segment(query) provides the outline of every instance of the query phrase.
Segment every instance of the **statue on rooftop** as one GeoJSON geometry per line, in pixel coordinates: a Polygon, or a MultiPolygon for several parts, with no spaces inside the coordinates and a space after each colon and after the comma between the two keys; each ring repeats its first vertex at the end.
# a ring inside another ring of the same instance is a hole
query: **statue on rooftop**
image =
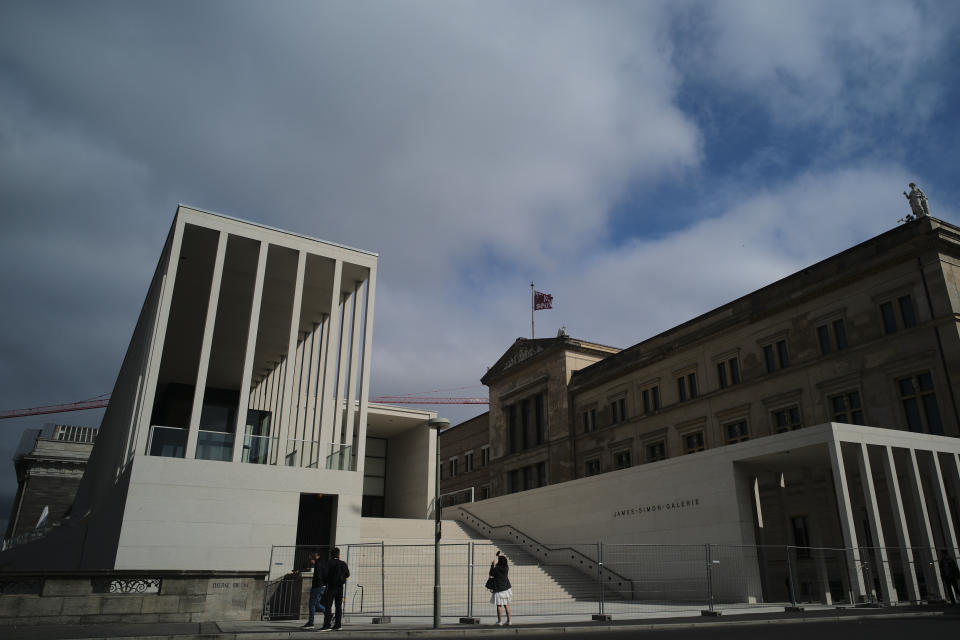
{"type": "Polygon", "coordinates": [[[911,182],[909,186],[912,190],[908,193],[904,190],[904,194],[910,205],[913,216],[918,218],[929,215],[929,208],[927,199],[924,193],[915,183],[911,182]]]}

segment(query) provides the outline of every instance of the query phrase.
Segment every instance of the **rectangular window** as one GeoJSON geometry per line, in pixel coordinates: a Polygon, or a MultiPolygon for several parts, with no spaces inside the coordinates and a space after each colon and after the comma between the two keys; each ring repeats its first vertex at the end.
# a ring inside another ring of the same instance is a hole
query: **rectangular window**
{"type": "Polygon", "coordinates": [[[688,399],[695,399],[698,395],[696,375],[696,371],[677,378],[678,396],[680,402],[686,401],[688,399]]]}
{"type": "Polygon", "coordinates": [[[479,500],[485,500],[491,498],[491,489],[490,485],[482,485],[479,490],[479,500]]]}
{"type": "Polygon", "coordinates": [[[917,323],[913,303],[910,295],[906,295],[898,298],[898,305],[900,310],[904,328],[913,328],[917,323]]]}
{"type": "Polygon", "coordinates": [[[772,412],[772,419],[775,433],[780,433],[800,428],[802,424],[799,407],[795,405],[793,406],[777,410],[772,412]]]}
{"type": "Polygon", "coordinates": [[[473,471],[473,463],[474,455],[472,451],[465,453],[464,460],[464,473],[469,473],[473,471]]]}
{"type": "Polygon", "coordinates": [[[646,445],[645,450],[646,462],[653,462],[665,459],[666,457],[666,442],[662,440],[656,442],[650,443],[646,445]]]}
{"type": "Polygon", "coordinates": [[[481,467],[485,467],[489,465],[490,459],[490,449],[489,445],[483,445],[481,448],[481,467]]]}
{"type": "Polygon", "coordinates": [[[705,450],[704,439],[704,434],[701,430],[684,435],[683,438],[684,454],[689,454],[705,450]]]}
{"type": "Polygon", "coordinates": [[[851,424],[865,425],[865,422],[860,400],[859,391],[850,391],[830,397],[831,417],[831,421],[851,424]]]}
{"type": "Polygon", "coordinates": [[[717,369],[719,388],[723,389],[740,383],[740,375],[738,359],[735,357],[717,363],[717,369]]]}
{"type": "Polygon", "coordinates": [[[614,456],[614,465],[615,469],[623,469],[631,467],[631,455],[630,450],[623,450],[615,453],[614,456]]]}
{"type": "Polygon", "coordinates": [[[584,433],[592,431],[596,429],[596,409],[590,409],[583,412],[583,421],[584,433]]]}
{"type": "Polygon", "coordinates": [[[625,398],[620,398],[610,403],[611,419],[611,424],[616,424],[626,419],[626,409],[625,398]]]}
{"type": "Polygon", "coordinates": [[[839,319],[834,321],[829,325],[824,325],[817,327],[817,333],[820,349],[822,355],[827,355],[831,353],[835,350],[842,350],[848,347],[844,319],[839,319]]]}
{"type": "Polygon", "coordinates": [[[896,332],[898,328],[893,306],[891,302],[885,302],[880,305],[880,309],[885,332],[889,334],[896,332]]]}
{"type": "Polygon", "coordinates": [[[510,452],[515,453],[525,450],[543,443],[545,435],[544,400],[542,393],[524,399],[505,408],[506,419],[509,436],[510,452]]]}
{"type": "Polygon", "coordinates": [[[511,470],[508,475],[509,485],[509,491],[512,493],[537,488],[546,485],[546,466],[544,461],[536,464],[530,465],[517,469],[511,470]]]}
{"type": "Polygon", "coordinates": [[[898,380],[898,386],[909,430],[915,432],[925,432],[936,435],[943,435],[943,426],[935,394],[931,373],[923,373],[898,380]]]}
{"type": "Polygon", "coordinates": [[[746,421],[741,421],[725,424],[724,429],[727,443],[731,444],[748,440],[749,439],[749,435],[746,421]]]}
{"type": "Polygon", "coordinates": [[[658,385],[642,390],[642,397],[644,414],[648,414],[652,412],[660,409],[660,398],[659,385],[658,385]]]}
{"type": "Polygon", "coordinates": [[[449,459],[449,474],[451,478],[456,477],[458,472],[458,459],[454,457],[449,459]]]}
{"type": "Polygon", "coordinates": [[[585,461],[585,476],[589,476],[596,475],[600,473],[600,462],[599,458],[593,458],[585,461]]]}
{"type": "Polygon", "coordinates": [[[789,366],[789,355],[786,340],[778,340],[773,344],[765,345],[763,348],[766,367],[768,374],[780,369],[785,368],[789,366]]]}
{"type": "Polygon", "coordinates": [[[845,323],[843,319],[837,319],[832,324],[836,347],[839,351],[848,348],[847,336],[845,328],[845,323]]]}
{"type": "Polygon", "coordinates": [[[826,355],[832,352],[833,350],[828,327],[825,325],[817,327],[817,332],[820,349],[822,355],[826,355]]]}

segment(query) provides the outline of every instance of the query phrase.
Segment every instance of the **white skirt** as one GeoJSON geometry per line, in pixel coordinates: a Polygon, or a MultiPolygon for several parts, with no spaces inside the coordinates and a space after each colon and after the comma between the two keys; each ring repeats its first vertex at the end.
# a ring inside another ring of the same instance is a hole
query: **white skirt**
{"type": "Polygon", "coordinates": [[[506,605],[510,604],[512,597],[512,589],[508,588],[507,590],[499,592],[492,592],[491,599],[490,603],[498,606],[502,605],[506,605]]]}

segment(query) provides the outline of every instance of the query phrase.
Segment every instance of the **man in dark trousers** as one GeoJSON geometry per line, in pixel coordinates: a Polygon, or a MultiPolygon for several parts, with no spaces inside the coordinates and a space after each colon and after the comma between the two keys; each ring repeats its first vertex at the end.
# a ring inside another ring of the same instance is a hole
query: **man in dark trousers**
{"type": "Polygon", "coordinates": [[[324,623],[321,631],[340,630],[342,622],[342,611],[345,583],[350,574],[347,564],[340,559],[340,548],[334,548],[331,553],[331,558],[326,568],[326,589],[322,603],[325,608],[324,617],[324,623]],[[336,609],[333,626],[331,627],[331,617],[334,605],[336,609]]]}
{"type": "Polygon", "coordinates": [[[320,553],[310,553],[310,564],[313,570],[312,582],[309,596],[308,611],[309,616],[304,628],[314,628],[315,612],[318,610],[324,614],[324,609],[322,604],[320,604],[325,588],[326,576],[325,571],[327,566],[321,560],[320,553]]]}
{"type": "Polygon", "coordinates": [[[940,571],[944,586],[945,594],[950,600],[952,604],[957,604],[957,596],[960,595],[960,572],[955,561],[945,552],[941,552],[939,562],[940,571]]]}

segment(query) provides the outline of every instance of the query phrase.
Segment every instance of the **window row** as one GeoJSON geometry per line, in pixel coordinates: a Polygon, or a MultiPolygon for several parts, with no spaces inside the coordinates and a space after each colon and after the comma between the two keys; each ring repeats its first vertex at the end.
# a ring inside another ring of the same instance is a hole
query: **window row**
{"type": "MultiPolygon", "coordinates": [[[[899,397],[899,402],[905,426],[911,431],[936,435],[943,435],[943,424],[935,392],[933,376],[929,371],[895,379],[899,397]]],[[[866,425],[866,418],[859,388],[848,390],[826,396],[828,420],[841,423],[866,425]]],[[[769,411],[770,432],[777,434],[802,428],[805,424],[799,402],[774,408],[769,411]]],[[[720,433],[724,440],[716,446],[733,444],[748,440],[757,434],[751,434],[748,418],[720,421],[720,433]]],[[[695,453],[706,449],[706,424],[701,428],[683,430],[679,435],[680,456],[695,453]]],[[[641,463],[655,462],[668,457],[667,436],[654,439],[647,438],[640,449],[641,463]]],[[[612,450],[612,471],[633,466],[631,447],[612,450]]],[[[584,459],[583,476],[595,475],[602,472],[600,454],[593,454],[584,459]]]]}
{"type": "MultiPolygon", "coordinates": [[[[441,465],[440,469],[441,479],[444,477],[444,466],[448,469],[448,477],[453,478],[461,473],[460,460],[458,455],[448,458],[447,465],[441,465]]],[[[463,454],[463,462],[462,473],[466,474],[475,470],[474,451],[470,450],[463,454]]],[[[490,461],[490,445],[483,445],[480,449],[480,468],[484,468],[488,466],[490,461]]]]}
{"type": "MultiPolygon", "coordinates": [[[[884,301],[878,306],[884,329],[887,334],[916,326],[917,320],[912,296],[907,294],[890,301],[884,301]]],[[[821,355],[827,355],[847,349],[849,345],[844,318],[835,318],[814,327],[821,355]]],[[[788,340],[784,337],[772,340],[762,346],[764,364],[767,374],[788,368],[791,364],[788,340]]],[[[741,372],[738,358],[734,356],[715,361],[717,389],[725,389],[741,382],[741,372]]],[[[676,402],[683,402],[697,398],[700,393],[696,369],[676,376],[676,402]]],[[[661,407],[661,393],[659,383],[641,388],[640,395],[643,416],[658,411],[661,407]]],[[[610,424],[617,424],[629,418],[626,396],[611,400],[609,407],[610,424]]],[[[597,409],[593,407],[581,411],[580,418],[583,433],[594,431],[598,428],[597,409]]],[[[780,417],[779,426],[788,428],[796,423],[795,416],[786,415],[780,417]]],[[[911,410],[911,425],[917,422],[917,411],[911,410]]]]}

